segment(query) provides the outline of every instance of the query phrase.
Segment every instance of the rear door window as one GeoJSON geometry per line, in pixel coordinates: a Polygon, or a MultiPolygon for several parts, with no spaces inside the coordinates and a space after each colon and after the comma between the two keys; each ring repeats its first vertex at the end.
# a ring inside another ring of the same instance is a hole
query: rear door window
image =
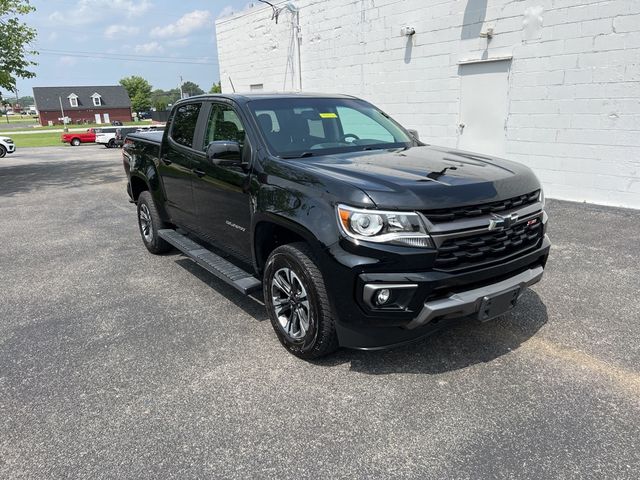
{"type": "Polygon", "coordinates": [[[171,131],[171,137],[173,140],[181,145],[192,148],[196,126],[201,107],[201,103],[190,103],[179,107],[176,112],[173,119],[173,125],[171,131]]]}

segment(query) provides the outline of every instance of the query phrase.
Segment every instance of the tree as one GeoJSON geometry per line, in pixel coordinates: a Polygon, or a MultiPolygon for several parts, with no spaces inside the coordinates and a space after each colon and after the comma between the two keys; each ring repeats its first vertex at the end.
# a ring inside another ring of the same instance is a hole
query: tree
{"type": "Polygon", "coordinates": [[[192,96],[204,94],[205,92],[196,84],[195,83],[190,81],[187,81],[182,84],[182,91],[190,97],[192,96]]]}
{"type": "Polygon", "coordinates": [[[150,109],[151,105],[150,97],[143,92],[137,92],[131,100],[132,105],[132,109],[136,112],[146,111],[150,109]]]}
{"type": "Polygon", "coordinates": [[[36,74],[28,69],[36,64],[33,60],[26,59],[30,55],[35,55],[38,53],[30,49],[30,45],[35,39],[37,34],[36,30],[21,22],[19,16],[26,15],[36,9],[29,4],[28,0],[0,0],[0,86],[10,91],[15,91],[17,78],[33,78],[36,74]]]}
{"type": "Polygon", "coordinates": [[[25,106],[33,105],[34,103],[34,98],[31,96],[23,96],[18,99],[18,103],[24,107],[25,106]]]}
{"type": "Polygon", "coordinates": [[[172,89],[167,91],[160,89],[155,89],[151,94],[151,102],[154,107],[159,111],[166,110],[168,106],[174,103],[180,99],[180,91],[177,89],[172,89]]]}
{"type": "Polygon", "coordinates": [[[132,104],[133,111],[138,112],[148,110],[151,106],[151,99],[152,87],[147,80],[139,76],[131,76],[120,79],[120,84],[126,89],[132,104]]]}
{"type": "Polygon", "coordinates": [[[214,94],[216,93],[220,93],[222,92],[221,87],[221,83],[219,80],[218,82],[213,84],[209,92],[210,93],[214,94]]]}

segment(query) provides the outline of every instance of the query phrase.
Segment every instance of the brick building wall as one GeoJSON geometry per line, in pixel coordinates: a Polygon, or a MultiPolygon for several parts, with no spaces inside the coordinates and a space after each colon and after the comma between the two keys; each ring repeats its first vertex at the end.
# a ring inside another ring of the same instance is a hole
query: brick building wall
{"type": "MultiPolygon", "coordinates": [[[[76,109],[64,109],[65,116],[69,117],[73,124],[80,122],[86,121],[90,123],[95,123],[95,114],[100,114],[102,119],[105,113],[109,114],[109,118],[110,122],[116,120],[123,122],[130,122],[132,119],[131,108],[114,108],[112,109],[84,109],[80,110],[76,109]]],[[[48,121],[52,121],[55,124],[62,124],[60,119],[62,115],[60,110],[54,111],[39,111],[39,117],[41,125],[45,126],[48,125],[48,121]]]]}
{"type": "MultiPolygon", "coordinates": [[[[461,73],[465,65],[481,60],[508,59],[509,65],[506,81],[503,156],[530,165],[540,177],[548,197],[640,208],[640,0],[541,0],[537,1],[481,0],[298,0],[291,2],[300,9],[302,86],[305,91],[350,93],[375,103],[409,128],[416,128],[424,142],[455,147],[461,144],[461,73]],[[404,25],[415,27],[415,36],[407,38],[399,33],[404,25]],[[493,38],[482,38],[489,28],[493,28],[493,38]]],[[[298,68],[292,14],[282,11],[277,24],[271,19],[271,9],[260,5],[215,22],[223,92],[231,92],[230,78],[238,92],[261,88],[267,91],[298,90],[298,68]]]]}

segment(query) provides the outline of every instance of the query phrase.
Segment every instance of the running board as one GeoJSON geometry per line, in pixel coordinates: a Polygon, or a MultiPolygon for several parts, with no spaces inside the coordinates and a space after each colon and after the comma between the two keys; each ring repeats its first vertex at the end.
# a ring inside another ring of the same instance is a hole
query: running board
{"type": "Polygon", "coordinates": [[[187,237],[171,229],[158,230],[158,235],[186,255],[200,266],[215,276],[224,281],[246,295],[261,288],[261,281],[250,274],[187,237]]]}

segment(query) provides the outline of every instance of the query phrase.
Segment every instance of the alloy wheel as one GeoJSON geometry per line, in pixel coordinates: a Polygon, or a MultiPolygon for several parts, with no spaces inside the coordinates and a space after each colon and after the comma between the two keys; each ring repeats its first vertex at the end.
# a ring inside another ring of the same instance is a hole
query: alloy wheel
{"type": "Polygon", "coordinates": [[[140,205],[139,214],[140,225],[142,233],[144,239],[147,243],[151,243],[153,239],[153,228],[150,211],[147,205],[143,203],[140,205]]]}
{"type": "Polygon", "coordinates": [[[283,267],[276,271],[272,278],[271,287],[271,294],[273,306],[278,322],[287,336],[295,341],[299,341],[305,337],[310,327],[310,306],[307,292],[302,282],[296,273],[291,269],[287,267],[283,267]]]}

